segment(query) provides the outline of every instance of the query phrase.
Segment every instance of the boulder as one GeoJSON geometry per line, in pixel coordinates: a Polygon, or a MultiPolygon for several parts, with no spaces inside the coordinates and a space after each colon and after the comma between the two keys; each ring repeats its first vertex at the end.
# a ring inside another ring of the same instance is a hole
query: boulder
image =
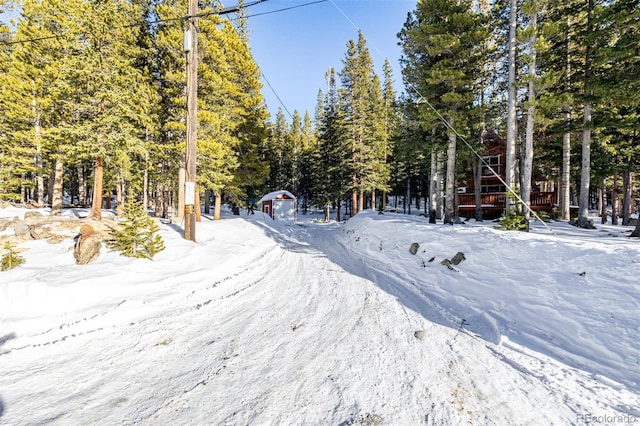
{"type": "Polygon", "coordinates": [[[42,214],[41,212],[37,211],[27,211],[24,215],[24,222],[28,225],[30,226],[39,224],[44,223],[48,221],[49,217],[42,214]]]}
{"type": "Polygon", "coordinates": [[[24,220],[19,220],[14,223],[13,228],[14,226],[14,234],[19,237],[24,236],[28,234],[29,228],[27,224],[24,220]]]}
{"type": "Polygon", "coordinates": [[[31,237],[32,238],[37,240],[40,239],[46,239],[50,237],[51,235],[50,228],[47,226],[33,226],[29,228],[29,233],[31,237]]]}
{"type": "Polygon", "coordinates": [[[458,272],[452,265],[450,260],[449,259],[445,259],[440,263],[445,266],[449,269],[453,271],[458,272]]]}
{"type": "Polygon", "coordinates": [[[461,252],[457,252],[455,256],[451,259],[451,264],[456,265],[460,264],[465,258],[464,254],[461,252]]]}
{"type": "Polygon", "coordinates": [[[74,257],[76,260],[76,264],[82,265],[90,262],[98,258],[100,251],[102,245],[92,226],[85,224],[80,227],[80,233],[75,237],[74,253],[74,257]]]}
{"type": "Polygon", "coordinates": [[[12,220],[11,220],[7,218],[4,218],[0,219],[0,232],[4,231],[12,224],[12,220]]]}
{"type": "Polygon", "coordinates": [[[411,254],[415,255],[416,254],[420,244],[415,242],[411,244],[410,249],[411,254]]]}

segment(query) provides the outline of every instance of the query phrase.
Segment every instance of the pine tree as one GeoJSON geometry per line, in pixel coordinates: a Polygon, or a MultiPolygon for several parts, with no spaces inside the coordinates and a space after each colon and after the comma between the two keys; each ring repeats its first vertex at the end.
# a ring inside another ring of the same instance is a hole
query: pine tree
{"type": "Polygon", "coordinates": [[[14,250],[15,245],[8,241],[6,241],[3,247],[4,251],[2,258],[0,260],[0,271],[6,271],[17,267],[24,263],[25,260],[24,257],[20,256],[17,251],[14,250]]]}
{"type": "Polygon", "coordinates": [[[444,117],[448,123],[447,150],[445,224],[452,224],[454,213],[456,155],[457,133],[451,129],[456,128],[460,132],[468,134],[468,125],[471,111],[478,94],[473,91],[476,81],[481,77],[484,63],[484,46],[489,34],[486,24],[485,16],[474,11],[470,1],[454,1],[426,0],[419,3],[399,35],[403,49],[403,72],[412,101],[428,100],[429,105],[421,105],[420,118],[425,128],[431,128],[438,125],[438,117],[444,117]],[[431,111],[432,106],[438,113],[431,111]]]}
{"type": "Polygon", "coordinates": [[[351,157],[350,171],[351,175],[350,189],[352,196],[352,216],[364,207],[364,191],[369,190],[375,185],[372,178],[375,152],[373,134],[370,130],[376,115],[371,115],[371,86],[374,78],[373,63],[363,34],[360,30],[357,42],[350,40],[347,45],[347,51],[343,60],[343,68],[340,73],[341,83],[341,95],[344,101],[345,120],[348,124],[351,143],[350,151],[351,157]]]}
{"type": "Polygon", "coordinates": [[[325,75],[327,82],[327,93],[323,102],[322,121],[318,123],[318,141],[311,156],[312,160],[311,164],[313,201],[316,205],[324,208],[325,214],[325,221],[329,221],[329,213],[331,204],[336,204],[338,208],[338,221],[340,217],[340,208],[341,198],[348,188],[352,174],[349,170],[347,161],[352,155],[348,148],[350,143],[343,107],[338,92],[334,68],[330,68],[325,75]]]}
{"type": "Polygon", "coordinates": [[[124,207],[123,222],[121,223],[120,230],[113,232],[110,247],[118,251],[124,256],[138,258],[143,258],[152,259],[154,256],[165,248],[163,238],[157,233],[159,228],[155,221],[149,216],[146,210],[137,202],[132,199],[126,202],[124,207]]]}

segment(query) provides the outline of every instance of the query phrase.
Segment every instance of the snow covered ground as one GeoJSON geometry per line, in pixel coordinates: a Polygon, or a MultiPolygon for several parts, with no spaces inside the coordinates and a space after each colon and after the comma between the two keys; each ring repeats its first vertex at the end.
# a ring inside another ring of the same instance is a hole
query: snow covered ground
{"type": "MultiPolygon", "coordinates": [[[[422,217],[364,212],[344,223],[319,224],[301,214],[297,225],[286,225],[255,215],[198,223],[196,244],[183,240],[177,227],[165,224],[161,230],[167,248],[152,261],[128,259],[106,249],[93,264],[75,266],[70,240],[53,246],[43,241],[26,242],[25,265],[0,274],[0,424],[149,424],[462,425],[640,424],[640,286],[640,241],[626,238],[632,228],[605,226],[587,232],[557,221],[549,231],[538,223],[529,234],[494,230],[492,222],[448,226],[428,224],[422,217]],[[451,270],[440,263],[459,252],[466,258],[451,270]],[[415,256],[408,249],[414,241],[420,245],[415,256]]],[[[21,209],[0,209],[0,217],[21,214],[21,209]]]]}

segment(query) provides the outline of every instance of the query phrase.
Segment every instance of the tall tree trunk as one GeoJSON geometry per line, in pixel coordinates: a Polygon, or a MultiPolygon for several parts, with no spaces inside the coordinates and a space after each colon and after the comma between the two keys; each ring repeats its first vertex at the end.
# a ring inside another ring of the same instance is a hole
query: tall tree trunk
{"type": "Polygon", "coordinates": [[[436,223],[437,207],[438,176],[438,172],[437,155],[434,147],[432,147],[431,150],[430,178],[429,193],[429,223],[436,223]]]}
{"type": "Polygon", "coordinates": [[[599,208],[601,219],[602,224],[607,224],[607,206],[606,183],[606,178],[602,178],[600,182],[600,186],[598,191],[599,193],[599,208]]]}
{"type": "MultiPolygon", "coordinates": [[[[145,163],[143,178],[143,207],[146,211],[149,207],[149,155],[148,150],[145,154],[145,163]]],[[[147,140],[148,142],[148,135],[147,140]]]]}
{"type": "Polygon", "coordinates": [[[355,188],[357,184],[357,180],[355,174],[352,177],[352,184],[354,185],[354,189],[352,190],[351,201],[351,217],[355,216],[358,212],[357,208],[358,206],[358,200],[357,191],[355,188]]]}
{"type": "Polygon", "coordinates": [[[206,214],[210,214],[210,199],[212,195],[212,191],[208,189],[206,190],[205,191],[204,210],[205,215],[206,214]]]}
{"type": "Polygon", "coordinates": [[[86,184],[84,176],[84,168],[81,162],[77,166],[78,191],[78,204],[81,206],[85,206],[87,202],[87,191],[86,184]]]}
{"type": "MultiPolygon", "coordinates": [[[[324,207],[324,221],[325,223],[329,223],[330,221],[330,206],[331,205],[327,204],[324,207]]],[[[337,220],[339,220],[338,218],[337,220]]]]}
{"type": "Polygon", "coordinates": [[[631,237],[640,237],[640,218],[639,218],[633,231],[630,236],[631,237]]]}
{"type": "Polygon", "coordinates": [[[55,175],[55,169],[50,171],[47,183],[47,198],[48,202],[47,204],[51,205],[52,203],[54,189],[55,175]]]}
{"type": "Polygon", "coordinates": [[[214,189],[214,198],[215,196],[214,205],[214,220],[220,220],[221,210],[221,191],[220,189],[216,189],[215,191],[214,189]]]}
{"type": "Polygon", "coordinates": [[[154,217],[167,218],[168,214],[165,203],[166,203],[165,198],[165,193],[166,195],[164,184],[158,183],[156,187],[156,196],[154,208],[154,217]]]}
{"type": "Polygon", "coordinates": [[[53,191],[51,207],[51,215],[60,215],[62,207],[63,183],[63,161],[61,157],[57,155],[55,162],[53,191]]]}
{"type": "Polygon", "coordinates": [[[628,168],[623,171],[623,192],[622,215],[623,220],[621,225],[625,226],[629,225],[631,217],[630,218],[631,212],[631,172],[628,168]]]}
{"type": "MultiPolygon", "coordinates": [[[[590,203],[590,156],[591,134],[592,119],[591,114],[591,91],[590,87],[591,69],[591,47],[588,43],[585,47],[584,98],[583,136],[582,141],[581,177],[580,190],[579,211],[577,221],[578,226],[585,228],[594,228],[588,218],[590,203]]],[[[587,20],[587,32],[591,31],[592,26],[593,0],[589,0],[587,20]]]]}
{"type": "Polygon", "coordinates": [[[406,183],[406,189],[405,208],[407,209],[407,213],[411,215],[411,182],[410,173],[407,174],[406,183]]]}
{"type": "MultiPolygon", "coordinates": [[[[507,106],[507,127],[506,156],[505,163],[507,191],[515,190],[516,182],[515,170],[516,166],[516,148],[517,130],[516,103],[517,99],[516,74],[517,22],[517,0],[510,0],[510,20],[508,60],[508,83],[507,106]]],[[[510,214],[514,211],[514,207],[512,197],[506,196],[506,214],[510,214]]]]}
{"type": "Polygon", "coordinates": [[[524,205],[525,226],[528,232],[530,228],[532,175],[533,159],[533,144],[535,120],[535,105],[536,95],[535,91],[536,65],[536,49],[535,45],[537,36],[537,11],[533,13],[531,25],[533,30],[529,45],[530,52],[529,71],[528,94],[527,122],[525,136],[525,153],[523,165],[522,190],[521,195],[524,205]]]}
{"type": "MultiPolygon", "coordinates": [[[[41,125],[40,112],[37,106],[37,102],[34,94],[32,98],[32,112],[34,115],[34,128],[36,147],[35,161],[36,175],[36,179],[37,199],[36,203],[38,207],[44,207],[44,187],[42,143],[41,130],[41,125]]],[[[48,202],[52,202],[50,198],[48,202]]]]}
{"type": "MultiPolygon", "coordinates": [[[[451,131],[448,133],[449,141],[447,151],[447,164],[445,190],[446,194],[445,197],[445,201],[444,224],[448,224],[453,225],[454,221],[455,183],[456,149],[456,134],[451,131]]],[[[450,116],[449,122],[452,127],[454,126],[454,121],[450,116]]]]}
{"type": "Polygon", "coordinates": [[[123,170],[120,168],[116,185],[116,213],[118,217],[122,217],[124,213],[123,208],[124,189],[124,185],[123,170]]]}
{"type": "MultiPolygon", "coordinates": [[[[571,146],[571,135],[568,131],[563,135],[562,156],[562,166],[561,187],[559,205],[560,203],[560,218],[563,220],[570,220],[570,214],[571,196],[570,187],[570,168],[571,146]]],[[[565,117],[570,116],[570,113],[566,113],[565,117]]],[[[564,119],[568,121],[568,118],[564,119]]]]}
{"type": "Polygon", "coordinates": [[[619,213],[619,196],[618,189],[619,175],[616,169],[614,172],[611,197],[612,213],[611,219],[612,225],[619,225],[618,219],[619,213]]]}
{"type": "Polygon", "coordinates": [[[362,189],[359,193],[359,198],[358,211],[360,211],[364,210],[364,206],[365,194],[363,190],[362,189]]]}
{"type": "Polygon", "coordinates": [[[473,161],[474,185],[475,216],[476,221],[483,221],[482,212],[482,176],[483,162],[481,158],[479,158],[473,161]]]}
{"type": "Polygon", "coordinates": [[[371,196],[371,210],[376,210],[376,193],[375,189],[372,189],[371,196]]]}
{"type": "Polygon", "coordinates": [[[97,220],[101,220],[101,212],[103,200],[103,194],[102,196],[103,186],[104,163],[104,159],[102,156],[98,156],[95,161],[94,168],[94,175],[93,196],[91,214],[90,212],[89,218],[97,220]]]}
{"type": "MultiPolygon", "coordinates": [[[[571,144],[571,135],[570,131],[571,125],[571,106],[566,106],[564,115],[566,130],[563,135],[562,154],[562,162],[561,193],[559,194],[560,202],[560,215],[562,220],[570,220],[571,190],[570,186],[571,144]]],[[[567,52],[566,65],[565,92],[569,93],[571,85],[571,58],[570,56],[571,48],[570,44],[571,40],[570,34],[571,22],[571,18],[567,17],[567,52]]]]}
{"type": "Polygon", "coordinates": [[[581,174],[581,178],[579,200],[579,211],[577,221],[578,226],[585,228],[593,228],[593,225],[589,221],[588,217],[590,204],[590,154],[591,132],[591,106],[588,100],[584,105],[584,113],[582,149],[581,174]]]}
{"type": "Polygon", "coordinates": [[[437,155],[437,180],[436,203],[436,219],[442,219],[443,215],[443,194],[442,190],[443,184],[443,176],[442,172],[444,168],[444,152],[438,150],[437,155]]]}

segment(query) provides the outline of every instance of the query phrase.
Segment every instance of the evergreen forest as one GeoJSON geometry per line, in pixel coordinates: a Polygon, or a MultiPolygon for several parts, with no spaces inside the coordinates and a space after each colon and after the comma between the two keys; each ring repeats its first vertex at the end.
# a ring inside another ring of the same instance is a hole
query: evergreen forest
{"type": "MultiPolygon", "coordinates": [[[[396,37],[402,49],[401,76],[394,76],[387,60],[378,76],[364,33],[346,42],[341,65],[323,70],[327,85],[318,89],[316,110],[285,115],[282,108],[270,118],[262,93],[261,72],[250,50],[250,24],[241,11],[233,21],[219,15],[222,5],[216,0],[199,1],[198,27],[197,150],[196,209],[220,218],[220,204],[250,209],[265,192],[284,189],[296,194],[300,212],[322,209],[326,219],[342,220],[364,209],[420,212],[451,225],[459,215],[458,189],[475,181],[476,219],[481,219],[481,175],[488,165],[487,135],[496,135],[506,146],[504,169],[505,215],[519,215],[528,227],[530,195],[544,187],[558,195],[552,215],[582,227],[592,227],[588,212],[598,208],[603,222],[630,224],[640,200],[640,6],[638,0],[419,0],[396,37]],[[393,87],[399,78],[403,87],[393,87]]],[[[91,216],[99,220],[101,208],[117,208],[118,214],[129,198],[153,210],[156,216],[180,221],[184,202],[187,96],[184,42],[187,0],[0,0],[0,10],[20,10],[20,17],[12,24],[0,24],[0,199],[49,207],[58,215],[65,204],[91,207],[91,216]]]]}

